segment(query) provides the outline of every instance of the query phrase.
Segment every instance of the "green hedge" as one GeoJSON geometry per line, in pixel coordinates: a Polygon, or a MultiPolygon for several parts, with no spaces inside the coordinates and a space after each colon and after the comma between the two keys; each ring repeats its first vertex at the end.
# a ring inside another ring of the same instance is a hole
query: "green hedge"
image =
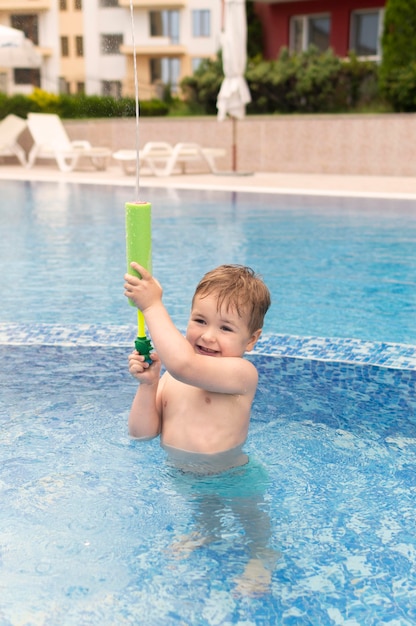
{"type": "MultiPolygon", "coordinates": [[[[6,117],[10,112],[25,118],[29,112],[54,113],[65,119],[99,118],[114,117],[134,117],[136,113],[136,103],[134,98],[125,98],[117,99],[109,97],[78,95],[73,96],[52,94],[36,88],[30,96],[17,95],[9,97],[0,92],[0,119],[6,117]]],[[[141,101],[139,107],[141,116],[164,116],[168,114],[169,106],[160,100],[154,99],[147,101],[141,101]]]]}
{"type": "Polygon", "coordinates": [[[248,108],[248,112],[287,113],[326,113],[353,110],[368,104],[377,94],[377,64],[359,62],[353,55],[347,60],[343,60],[333,54],[331,50],[322,53],[311,47],[307,52],[300,54],[291,54],[284,48],[276,61],[261,62],[248,68],[246,76],[252,97],[252,102],[248,108]]]}
{"type": "MultiPolygon", "coordinates": [[[[360,107],[367,107],[378,100],[378,68],[376,63],[359,61],[352,55],[346,60],[339,59],[331,50],[322,53],[312,46],[308,51],[300,54],[290,54],[287,49],[282,49],[278,59],[272,61],[250,60],[245,76],[251,93],[252,101],[247,108],[247,112],[252,114],[273,113],[323,113],[355,110],[360,107]]],[[[192,76],[184,79],[181,84],[185,99],[191,109],[198,109],[205,114],[215,114],[217,96],[223,77],[221,59],[205,61],[192,76]]]]}
{"type": "Polygon", "coordinates": [[[180,85],[184,99],[188,106],[191,112],[215,115],[217,112],[216,103],[221,84],[224,77],[222,67],[221,54],[215,59],[204,59],[193,75],[186,77],[182,80],[180,85]]]}

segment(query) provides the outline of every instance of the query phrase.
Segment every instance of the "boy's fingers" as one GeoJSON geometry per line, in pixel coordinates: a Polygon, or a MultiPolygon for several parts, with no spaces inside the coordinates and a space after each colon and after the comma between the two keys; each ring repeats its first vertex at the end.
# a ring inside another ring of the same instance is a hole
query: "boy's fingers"
{"type": "Polygon", "coordinates": [[[130,264],[133,269],[139,273],[142,277],[143,278],[147,279],[151,277],[151,274],[142,266],[136,262],[132,261],[131,264],[130,264]]]}

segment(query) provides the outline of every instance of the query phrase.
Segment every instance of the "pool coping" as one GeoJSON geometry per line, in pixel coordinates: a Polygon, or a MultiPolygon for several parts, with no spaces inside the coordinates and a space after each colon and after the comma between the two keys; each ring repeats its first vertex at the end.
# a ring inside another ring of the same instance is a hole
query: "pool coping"
{"type": "MultiPolygon", "coordinates": [[[[199,173],[174,175],[167,177],[157,177],[146,174],[140,174],[140,188],[152,187],[173,190],[204,190],[285,195],[308,196],[412,200],[416,200],[416,177],[403,176],[330,174],[324,173],[305,173],[263,172],[255,171],[248,174],[239,172],[199,173]]],[[[0,169],[0,180],[34,182],[52,182],[58,184],[66,183],[119,186],[134,188],[137,184],[136,175],[125,176],[121,167],[112,164],[105,170],[78,169],[72,172],[62,172],[54,165],[37,164],[31,169],[24,168],[19,164],[4,163],[0,169]]]]}
{"type": "MultiPolygon", "coordinates": [[[[302,336],[279,334],[268,335],[264,334],[251,354],[333,362],[340,362],[405,370],[416,370],[416,345],[372,341],[349,338],[302,336]]],[[[91,324],[65,324],[0,322],[0,345],[19,346],[33,346],[40,345],[70,347],[96,346],[117,347],[132,347],[136,332],[135,327],[131,325],[91,324]]]]}

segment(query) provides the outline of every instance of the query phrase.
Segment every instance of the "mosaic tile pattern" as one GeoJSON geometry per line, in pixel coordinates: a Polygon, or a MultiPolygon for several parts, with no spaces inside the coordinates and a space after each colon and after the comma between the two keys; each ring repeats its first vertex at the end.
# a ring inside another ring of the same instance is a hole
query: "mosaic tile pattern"
{"type": "MultiPolygon", "coordinates": [[[[262,337],[253,353],[324,361],[358,363],[400,369],[416,370],[416,345],[411,345],[364,341],[356,339],[316,337],[304,337],[278,334],[262,337]]],[[[8,323],[0,323],[0,344],[19,345],[51,345],[80,346],[84,345],[99,346],[131,346],[135,336],[135,326],[96,325],[92,324],[69,325],[8,323]]]]}

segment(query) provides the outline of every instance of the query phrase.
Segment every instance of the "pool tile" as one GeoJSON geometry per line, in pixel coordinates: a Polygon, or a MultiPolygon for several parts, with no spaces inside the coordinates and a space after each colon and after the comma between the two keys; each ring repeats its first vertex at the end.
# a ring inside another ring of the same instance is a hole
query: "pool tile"
{"type": "MultiPolygon", "coordinates": [[[[301,359],[376,365],[390,368],[416,370],[416,346],[412,345],[367,341],[351,338],[306,337],[277,334],[262,336],[252,353],[279,357],[283,356],[301,359]]],[[[14,323],[0,323],[0,344],[21,345],[110,346],[132,346],[135,336],[135,326],[126,326],[84,324],[74,325],[14,323]]]]}

